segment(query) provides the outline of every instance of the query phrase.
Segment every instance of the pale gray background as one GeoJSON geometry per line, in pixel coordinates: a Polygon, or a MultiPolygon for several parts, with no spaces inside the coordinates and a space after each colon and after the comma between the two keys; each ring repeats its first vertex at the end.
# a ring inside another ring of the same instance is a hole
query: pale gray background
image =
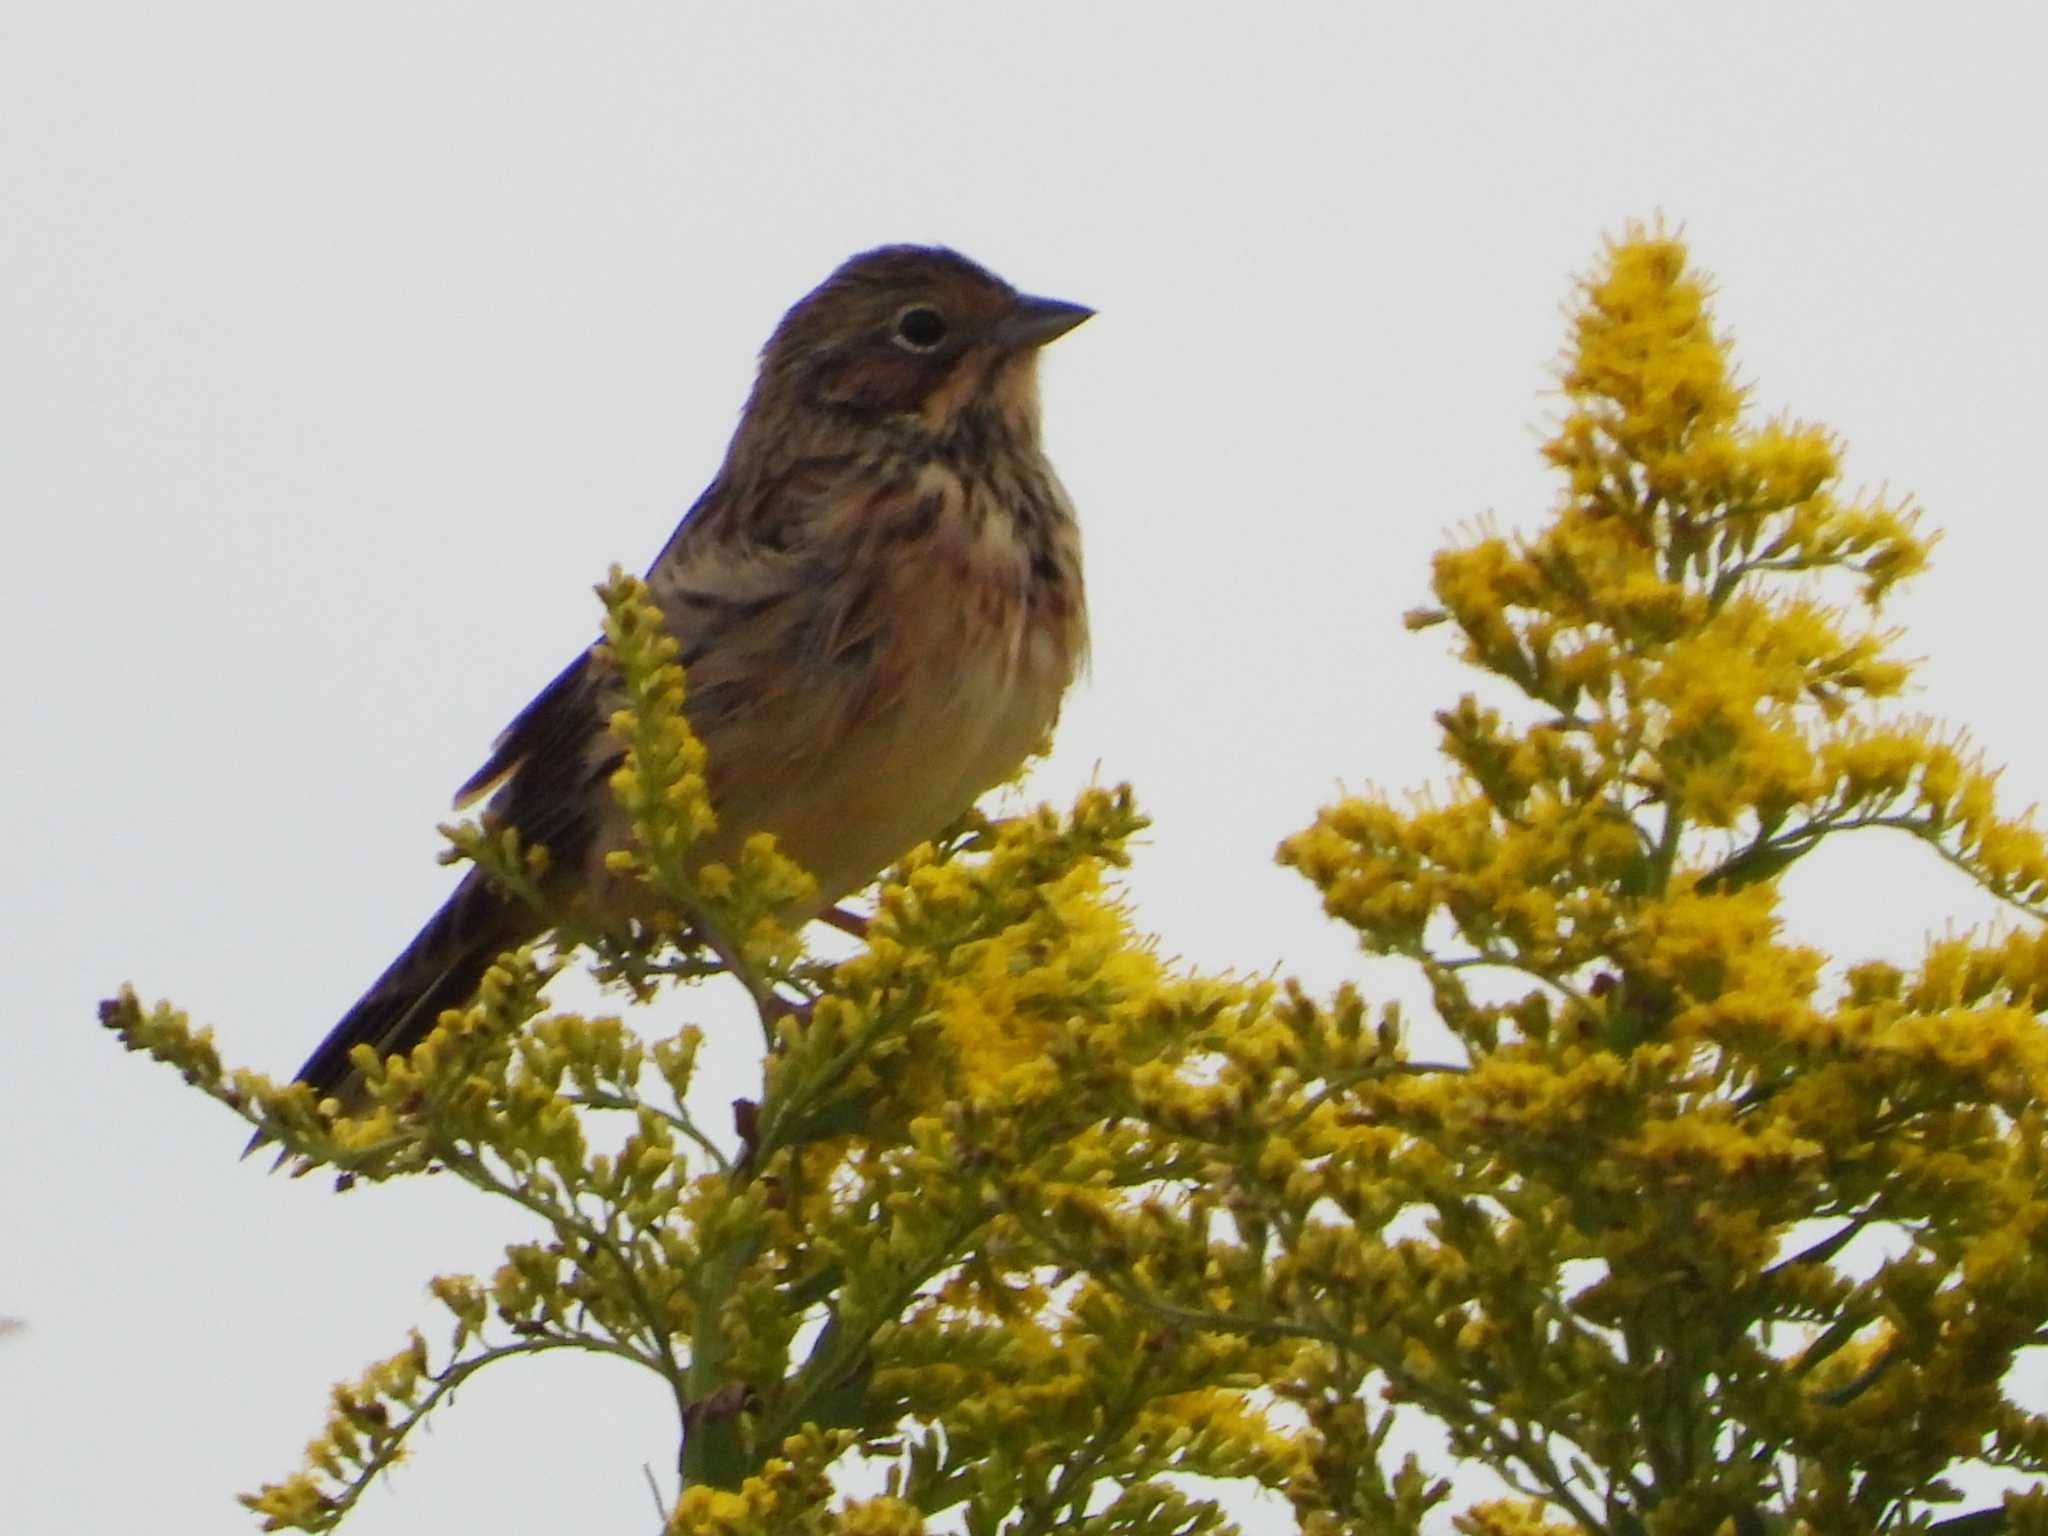
{"type": "MultiPolygon", "coordinates": [[[[1429,711],[1465,685],[1441,638],[1399,629],[1445,531],[1484,514],[1527,525],[1554,494],[1536,456],[1568,279],[1631,217],[1683,221],[1765,410],[1792,409],[1844,434],[1854,479],[1916,492],[1946,532],[1936,571],[1896,607],[1927,667],[1915,705],[1972,724],[2024,804],[2048,782],[2039,696],[2044,388],[2043,25],[2029,7],[1446,5],[856,7],[228,0],[0,8],[0,509],[4,509],[6,1084],[0,1103],[0,1310],[28,1324],[0,1342],[0,1526],[11,1532],[244,1529],[231,1493],[292,1469],[333,1381],[400,1344],[432,1272],[488,1267],[515,1224],[445,1180],[337,1198],[238,1161],[240,1125],[97,1031],[92,1005],[125,978],[214,1024],[228,1057],[285,1073],[439,899],[435,822],[498,728],[593,630],[592,581],[650,557],[717,463],[760,343],[784,307],[854,249],[898,239],[950,241],[1024,286],[1097,305],[1102,315],[1048,354],[1047,437],[1085,521],[1098,658],[1033,792],[1060,800],[1092,776],[1136,781],[1158,825],[1130,880],[1141,921],[1205,967],[1296,968],[1321,987],[1364,968],[1270,850],[1344,783],[1418,784],[1436,772],[1429,711]]],[[[556,1360],[479,1381],[351,1527],[372,1533],[652,1528],[641,1463],[671,1463],[663,1394],[623,1367],[556,1360]]],[[[1929,861],[1875,843],[1794,882],[1799,930],[1852,953],[1909,951],[1923,933],[1988,911],[1929,861]]],[[[722,1069],[744,1073],[753,1039],[737,1029],[722,1069]]]]}

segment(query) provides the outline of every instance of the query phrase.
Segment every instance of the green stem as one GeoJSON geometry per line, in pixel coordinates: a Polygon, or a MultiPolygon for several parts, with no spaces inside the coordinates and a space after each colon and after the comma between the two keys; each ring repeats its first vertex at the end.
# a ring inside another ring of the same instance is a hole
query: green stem
{"type": "Polygon", "coordinates": [[[700,1485],[729,1489],[738,1487],[749,1469],[741,1437],[738,1413],[711,1419],[703,1412],[706,1401],[723,1386],[731,1346],[725,1330],[724,1310],[743,1271],[758,1250],[758,1235],[750,1234],[744,1238],[730,1238],[702,1265],[694,1291],[696,1318],[689,1368],[680,1385],[685,1403],[684,1432],[678,1465],[683,1488],[700,1485]]]}

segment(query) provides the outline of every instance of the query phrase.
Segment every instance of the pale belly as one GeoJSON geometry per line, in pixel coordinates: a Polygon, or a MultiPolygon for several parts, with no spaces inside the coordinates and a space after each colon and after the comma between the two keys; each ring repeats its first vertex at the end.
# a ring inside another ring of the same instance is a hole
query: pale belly
{"type": "Polygon", "coordinates": [[[730,792],[717,841],[722,844],[748,830],[771,830],[784,850],[818,880],[820,909],[866,884],[885,866],[944,828],[986,791],[1012,775],[1052,727],[1072,672],[1049,654],[1026,655],[993,648],[985,654],[933,657],[926,685],[907,690],[895,706],[846,735],[837,749],[786,773],[761,775],[759,801],[738,785],[730,792]]]}

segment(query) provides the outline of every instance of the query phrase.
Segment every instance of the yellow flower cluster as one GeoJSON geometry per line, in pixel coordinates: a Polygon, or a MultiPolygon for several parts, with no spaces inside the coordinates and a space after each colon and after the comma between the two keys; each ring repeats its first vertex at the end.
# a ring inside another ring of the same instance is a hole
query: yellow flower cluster
{"type": "MultiPolygon", "coordinates": [[[[1387,1077],[1353,1099],[1357,1116],[1393,1138],[1373,1208],[1417,1204],[1434,1212],[1435,1236],[1402,1245],[1357,1227],[1291,1243],[1293,1261],[1314,1256],[1318,1289],[1373,1282],[1371,1318],[1351,1347],[1373,1353],[1393,1391],[1450,1420],[1462,1444],[1591,1529],[1598,1523],[1566,1459],[1591,1452],[1601,1499],[1687,1530],[1772,1510],[1810,1517],[1813,1529],[1864,1530],[1939,1493],[1949,1462],[1978,1454],[2048,1474],[2048,1425],[2005,1400],[1997,1382],[2048,1314],[2048,1196],[2039,1106],[2048,1085],[2039,935],[1938,943],[1916,972],[1871,962],[1831,993],[1822,956],[1782,932],[1777,877],[1828,839],[1875,826],[1900,831],[2034,917],[2048,914],[2048,852],[2033,825],[1998,813],[1991,775],[1951,733],[1879,712],[1910,675],[1868,613],[1928,549],[1903,508],[1838,497],[1839,452],[1824,432],[1781,421],[1754,427],[1677,241],[1637,234],[1582,289],[1564,381],[1568,411],[1546,451],[1566,480],[1555,517],[1528,538],[1485,536],[1436,560],[1434,620],[1454,622],[1470,662],[1517,687],[1532,708],[1521,723],[1468,699],[1438,717],[1459,780],[1418,805],[1361,797],[1330,808],[1282,849],[1369,950],[1415,959],[1465,1057],[1439,1072],[1387,1077]],[[1864,1478],[1882,1481],[1891,1504],[1855,1503],[1864,1478]]],[[[1491,1505],[1473,1529],[1534,1530],[1537,1513],[1491,1505]]],[[[1232,1298],[1234,1316],[1276,1311],[1271,1290],[1232,1298]]],[[[1292,1208],[1293,1186],[1274,1183],[1267,1199],[1292,1208]]]]}

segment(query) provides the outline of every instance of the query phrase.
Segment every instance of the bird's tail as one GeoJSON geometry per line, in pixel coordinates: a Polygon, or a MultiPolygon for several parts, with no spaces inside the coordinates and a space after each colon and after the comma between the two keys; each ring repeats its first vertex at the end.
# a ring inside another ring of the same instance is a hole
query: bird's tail
{"type": "MultiPolygon", "coordinates": [[[[350,1057],[357,1044],[369,1044],[380,1058],[407,1053],[433,1029],[443,1011],[467,1004],[488,967],[500,954],[537,936],[540,922],[528,908],[491,887],[480,871],[472,871],[402,952],[337,1023],[300,1068],[294,1079],[311,1085],[320,1097],[346,1098],[358,1077],[350,1057]]],[[[245,1150],[245,1157],[267,1139],[260,1131],[245,1150]]]]}

